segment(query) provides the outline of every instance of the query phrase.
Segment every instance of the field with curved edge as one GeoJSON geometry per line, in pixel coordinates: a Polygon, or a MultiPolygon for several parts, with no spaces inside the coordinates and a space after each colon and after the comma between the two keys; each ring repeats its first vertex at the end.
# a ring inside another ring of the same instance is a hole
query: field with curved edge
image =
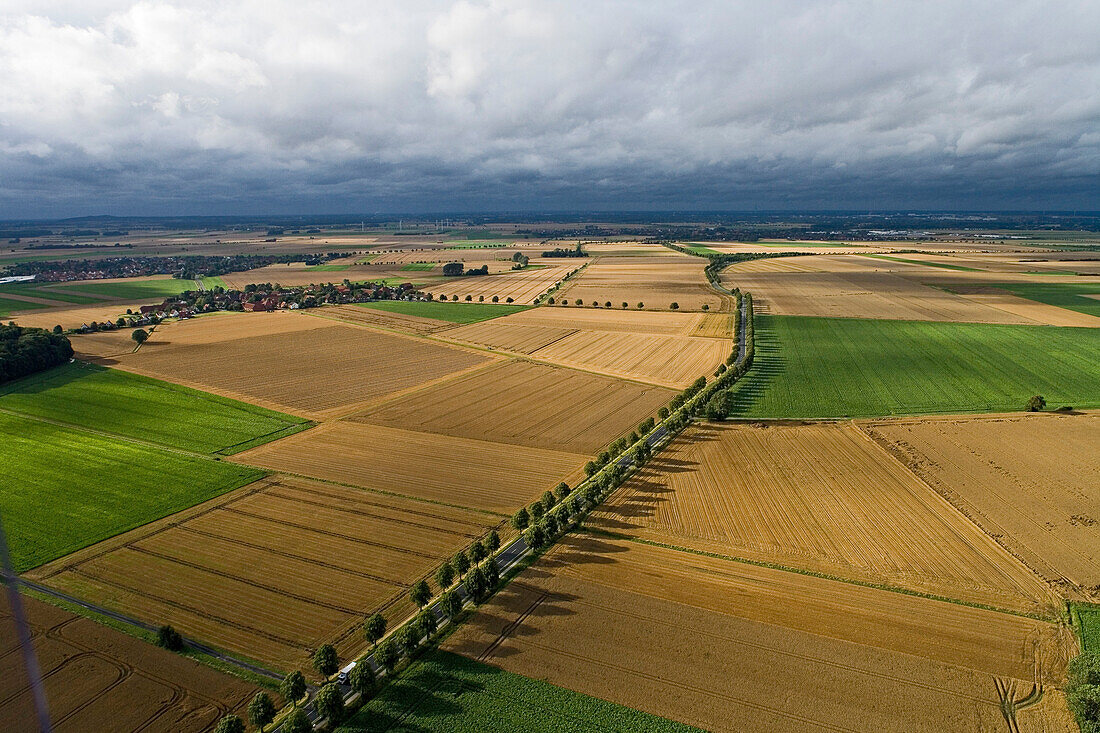
{"type": "Polygon", "coordinates": [[[869,417],[934,413],[985,412],[1023,410],[1031,395],[1044,395],[1049,406],[1100,407],[1100,329],[777,316],[756,317],[756,361],[747,376],[733,388],[733,417],[781,418],[869,417]]]}

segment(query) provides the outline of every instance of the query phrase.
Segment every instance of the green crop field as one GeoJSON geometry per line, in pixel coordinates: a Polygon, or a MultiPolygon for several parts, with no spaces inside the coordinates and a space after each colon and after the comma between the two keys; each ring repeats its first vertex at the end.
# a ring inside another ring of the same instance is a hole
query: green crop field
{"type": "Polygon", "coordinates": [[[531,307],[506,304],[422,301],[376,301],[357,304],[364,307],[402,314],[436,319],[455,323],[466,324],[487,320],[519,312],[531,307]]]}
{"type": "Polygon", "coordinates": [[[1100,652],[1100,606],[1096,605],[1080,603],[1073,603],[1071,613],[1080,638],[1082,650],[1092,652],[1100,652]]]}
{"type": "Polygon", "coordinates": [[[35,303],[5,298],[0,295],[0,316],[5,316],[12,312],[37,309],[49,307],[45,304],[35,303]]]}
{"type": "Polygon", "coordinates": [[[694,242],[687,242],[680,245],[697,254],[705,256],[708,255],[720,255],[722,253],[710,248],[703,244],[694,242]]]}
{"type": "Polygon", "coordinates": [[[308,271],[333,272],[344,271],[350,269],[351,265],[338,265],[325,264],[306,267],[308,271]]]}
{"type": "Polygon", "coordinates": [[[476,662],[455,654],[437,651],[415,664],[347,723],[337,729],[341,733],[379,732],[408,733],[431,730],[436,733],[461,733],[490,730],[500,733],[607,731],[643,731],[659,733],[689,733],[698,729],[476,662]]]}
{"type": "Polygon", "coordinates": [[[945,263],[931,261],[911,259],[893,256],[878,254],[865,254],[861,253],[861,256],[878,259],[939,268],[959,271],[976,272],[981,272],[981,269],[945,263]]]}
{"type": "Polygon", "coordinates": [[[432,271],[437,265],[436,263],[409,263],[399,268],[403,271],[432,271]]]}
{"type": "Polygon", "coordinates": [[[990,286],[1006,290],[1020,297],[1100,317],[1100,297],[1087,297],[1091,295],[1100,296],[1100,283],[1009,283],[990,286]]]}
{"type": "Polygon", "coordinates": [[[196,504],[262,477],[263,473],[252,468],[147,446],[28,418],[0,413],[0,440],[3,446],[4,481],[0,482],[0,506],[16,571],[21,572],[86,546],[196,504]]]}
{"type": "Polygon", "coordinates": [[[484,240],[454,240],[447,242],[447,249],[469,249],[492,248],[502,248],[508,245],[504,242],[495,242],[484,240]]]}
{"type": "Polygon", "coordinates": [[[311,424],[306,420],[230,399],[127,372],[75,362],[0,386],[0,409],[46,420],[50,420],[200,453],[232,453],[300,431],[311,424]]]}
{"type": "MultiPolygon", "coordinates": [[[[175,295],[185,291],[198,289],[194,280],[169,278],[165,279],[146,280],[136,279],[132,281],[114,282],[80,281],[67,284],[59,288],[50,288],[48,292],[62,292],[67,289],[89,294],[122,299],[137,300],[163,298],[175,295]]],[[[220,278],[204,278],[204,285],[211,287],[217,285],[224,285],[220,278]]]]}
{"type": "Polygon", "coordinates": [[[733,417],[768,418],[866,417],[910,414],[1023,410],[1030,395],[1043,394],[1049,406],[1100,407],[1100,329],[777,316],[756,317],[756,360],[749,374],[733,388],[733,417]]]}

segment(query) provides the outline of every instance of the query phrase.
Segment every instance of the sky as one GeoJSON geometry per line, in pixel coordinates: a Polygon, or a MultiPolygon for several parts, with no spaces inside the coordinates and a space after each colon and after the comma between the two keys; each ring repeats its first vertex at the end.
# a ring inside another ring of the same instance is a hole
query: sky
{"type": "Polygon", "coordinates": [[[483,2],[252,0],[220,1],[4,0],[0,5],[0,219],[92,215],[186,215],[586,210],[921,209],[985,210],[1100,209],[1100,2],[1065,0],[982,1],[728,0],[719,2],[526,0],[483,2]]]}

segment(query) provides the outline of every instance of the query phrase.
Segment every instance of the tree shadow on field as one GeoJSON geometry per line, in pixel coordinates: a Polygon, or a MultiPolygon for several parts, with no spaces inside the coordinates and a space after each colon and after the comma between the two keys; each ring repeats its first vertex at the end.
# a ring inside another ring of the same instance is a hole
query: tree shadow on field
{"type": "Polygon", "coordinates": [[[729,417],[739,417],[750,415],[763,398],[769,387],[787,372],[787,364],[782,352],[782,345],[776,332],[767,319],[757,319],[757,327],[755,333],[755,350],[753,366],[730,390],[732,401],[729,417]]]}

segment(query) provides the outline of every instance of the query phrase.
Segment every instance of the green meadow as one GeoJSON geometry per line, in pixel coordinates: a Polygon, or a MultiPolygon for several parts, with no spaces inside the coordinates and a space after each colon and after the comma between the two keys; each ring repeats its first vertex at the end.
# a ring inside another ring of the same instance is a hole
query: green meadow
{"type": "Polygon", "coordinates": [[[478,322],[527,310],[530,306],[489,303],[475,303],[431,301],[375,301],[358,305],[369,308],[407,315],[429,318],[463,324],[478,322]]]}

